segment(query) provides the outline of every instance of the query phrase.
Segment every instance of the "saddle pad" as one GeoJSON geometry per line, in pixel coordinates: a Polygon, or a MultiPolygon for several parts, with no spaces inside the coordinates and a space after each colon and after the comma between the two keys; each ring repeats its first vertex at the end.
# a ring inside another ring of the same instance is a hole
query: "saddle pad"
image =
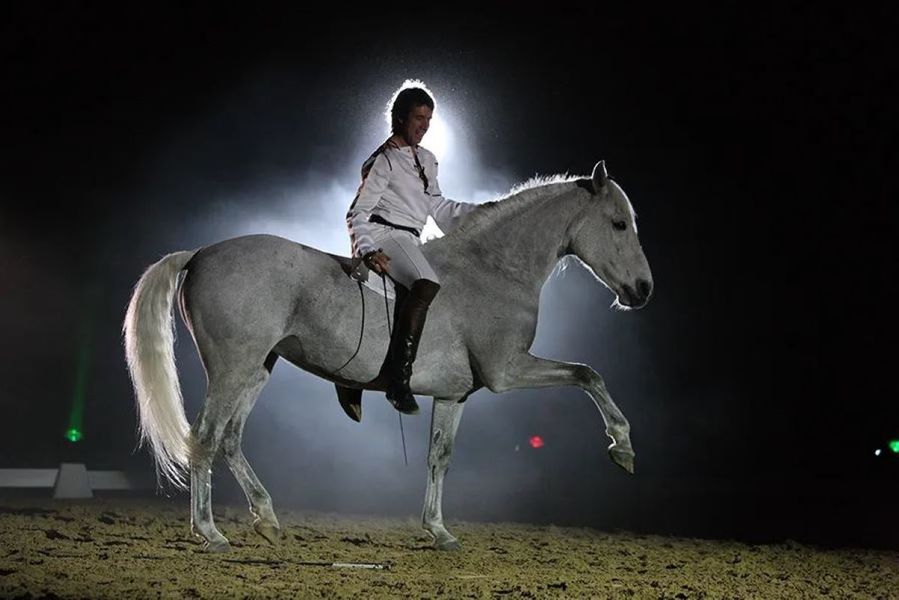
{"type": "Polygon", "coordinates": [[[382,279],[378,274],[369,269],[358,260],[353,258],[329,254],[333,258],[338,262],[346,275],[355,281],[361,281],[362,284],[375,292],[381,297],[385,297],[385,282],[386,284],[386,297],[393,300],[395,297],[393,281],[388,277],[382,279]]]}
{"type": "Polygon", "coordinates": [[[363,285],[374,291],[381,296],[385,296],[385,281],[386,283],[386,297],[389,299],[395,299],[394,285],[393,281],[388,277],[383,278],[373,271],[369,269],[367,273],[368,276],[366,280],[362,282],[363,285]]]}

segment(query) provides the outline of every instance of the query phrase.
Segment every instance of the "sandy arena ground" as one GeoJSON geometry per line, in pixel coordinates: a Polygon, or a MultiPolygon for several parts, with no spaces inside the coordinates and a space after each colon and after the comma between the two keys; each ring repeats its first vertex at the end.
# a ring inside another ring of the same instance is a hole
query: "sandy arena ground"
{"type": "Polygon", "coordinates": [[[250,514],[244,507],[218,506],[215,513],[220,530],[232,541],[230,554],[208,555],[190,532],[187,499],[150,501],[129,499],[78,501],[0,500],[0,597],[7,598],[415,598],[762,598],[899,598],[899,552],[848,549],[824,550],[799,544],[749,545],[736,542],[606,533],[588,529],[457,522],[447,524],[463,545],[461,552],[436,552],[416,519],[382,519],[313,513],[280,512],[284,538],[276,548],[252,531],[250,514]],[[334,562],[383,564],[383,570],[329,566],[334,562]]]}

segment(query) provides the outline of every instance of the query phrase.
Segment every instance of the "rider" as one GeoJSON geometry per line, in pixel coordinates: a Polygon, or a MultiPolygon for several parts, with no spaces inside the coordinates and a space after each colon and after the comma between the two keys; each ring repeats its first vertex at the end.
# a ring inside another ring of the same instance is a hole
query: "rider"
{"type": "Polygon", "coordinates": [[[431,152],[419,145],[429,127],[435,105],[433,98],[421,82],[407,82],[394,95],[389,107],[392,134],[362,165],[362,182],[346,217],[354,255],[379,274],[389,276],[396,285],[396,316],[388,351],[387,372],[389,379],[386,392],[387,399],[401,412],[413,415],[419,411],[409,387],[413,364],[429,306],[440,288],[439,279],[421,252],[420,234],[428,215],[432,216],[440,229],[446,232],[458,225],[462,217],[478,205],[444,199],[437,182],[437,160],[431,152]]]}

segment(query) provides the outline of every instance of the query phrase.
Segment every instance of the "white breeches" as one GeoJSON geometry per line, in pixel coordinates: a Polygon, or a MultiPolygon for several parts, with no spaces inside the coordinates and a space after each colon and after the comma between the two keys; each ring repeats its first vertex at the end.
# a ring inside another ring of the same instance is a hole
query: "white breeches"
{"type": "Polygon", "coordinates": [[[422,244],[421,240],[412,233],[380,224],[372,223],[372,236],[377,246],[389,257],[388,274],[394,282],[402,285],[408,290],[414,281],[421,279],[426,279],[439,284],[439,279],[421,252],[420,248],[422,244]]]}

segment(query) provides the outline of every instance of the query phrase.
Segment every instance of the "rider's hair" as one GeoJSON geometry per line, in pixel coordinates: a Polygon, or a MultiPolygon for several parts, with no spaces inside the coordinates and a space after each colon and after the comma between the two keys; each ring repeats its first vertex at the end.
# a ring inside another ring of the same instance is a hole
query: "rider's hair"
{"type": "Polygon", "coordinates": [[[434,111],[435,104],[433,99],[423,85],[420,87],[406,87],[397,92],[393,100],[390,108],[391,130],[393,134],[402,134],[404,123],[414,108],[423,105],[428,107],[434,111]]]}

